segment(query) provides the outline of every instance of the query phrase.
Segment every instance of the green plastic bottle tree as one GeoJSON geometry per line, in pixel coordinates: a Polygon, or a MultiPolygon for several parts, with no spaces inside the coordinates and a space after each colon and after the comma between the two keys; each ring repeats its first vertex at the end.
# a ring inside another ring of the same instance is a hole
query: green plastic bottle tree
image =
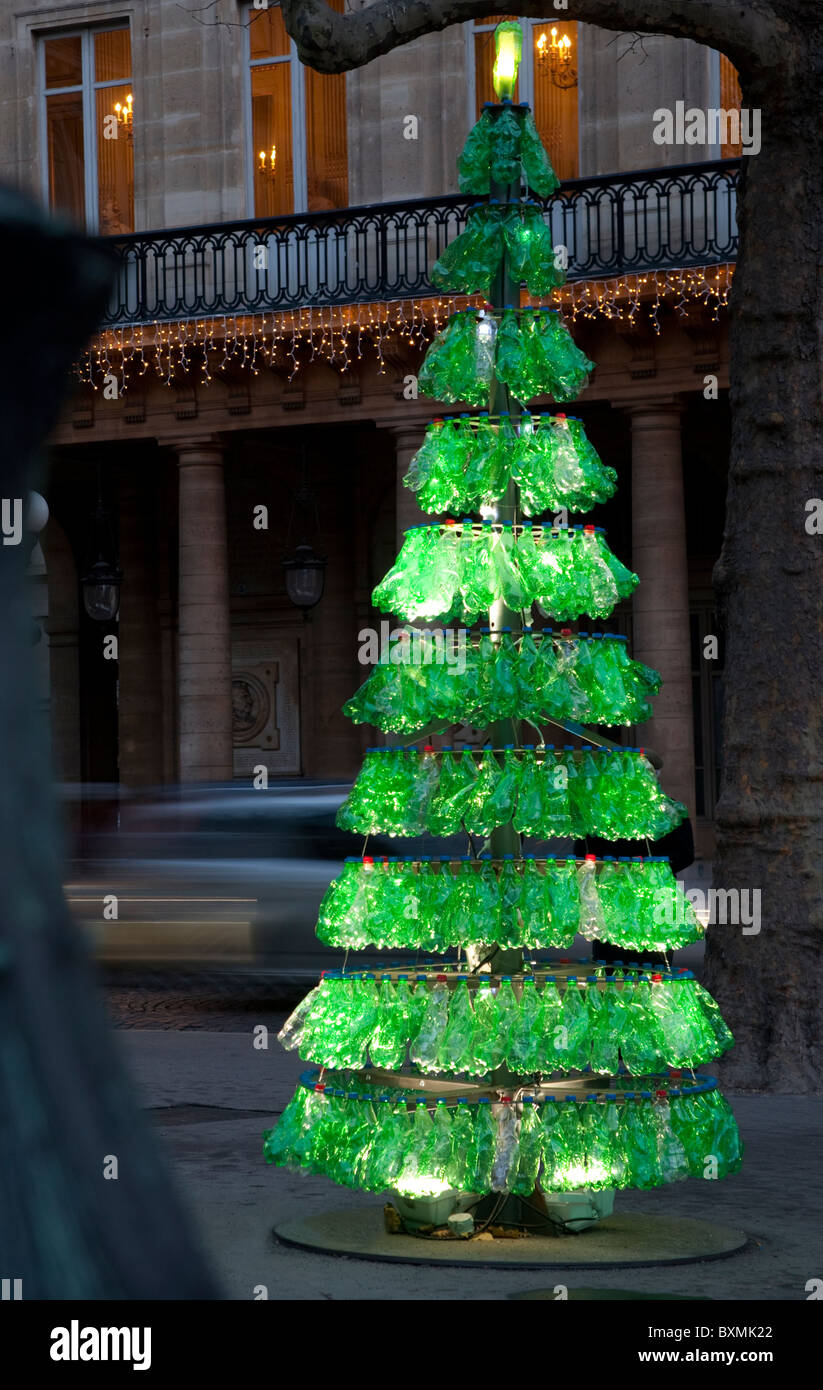
{"type": "Polygon", "coordinates": [[[659,1186],[688,1176],[717,1178],[740,1167],[741,1148],[734,1117],[713,1079],[696,1071],[733,1043],[715,1003],[686,969],[642,965],[643,952],[669,952],[698,939],[702,928],[663,856],[632,859],[538,855],[532,842],[585,838],[658,840],[686,817],[686,807],[664,795],[644,750],[615,745],[596,730],[647,720],[660,676],[629,656],[622,636],[568,626],[581,618],[605,619],[639,581],[610,550],[600,528],[567,522],[613,495],[617,474],[600,460],[578,419],[527,408],[540,395],[568,403],[584,386],[591,368],[556,310],[521,306],[521,286],[539,298],[563,283],[541,205],[558,184],[527,106],[512,102],[522,35],[510,21],[496,30],[495,102],[487,104],[458,161],[461,190],[481,199],[433,269],[432,283],[446,292],[486,295],[488,304],[456,311],[428,349],[418,382],[424,395],[476,410],[431,422],[405,481],[436,522],[410,529],[395,566],[374,591],[375,606],[409,620],[438,620],[460,639],[459,660],[444,660],[444,631],[418,631],[375,669],[344,710],[353,719],[417,741],[371,749],[337,822],[359,836],[465,836],[468,852],[459,859],[361,856],[349,859],[320,906],[318,937],[348,952],[377,947],[408,951],[413,963],[375,973],[346,967],[326,974],[286,1022],[280,1040],[311,1064],[279,1122],[263,1139],[267,1161],[318,1173],[346,1186],[415,1199],[469,1194],[538,1200],[547,1194],[659,1186]],[[579,935],[625,948],[625,967],[556,959],[579,935]],[[433,748],[423,733],[464,722],[489,730],[486,748],[433,748]],[[574,730],[574,743],[546,744],[545,725],[574,730]],[[535,605],[554,624],[538,630],[531,621],[535,605]]]}

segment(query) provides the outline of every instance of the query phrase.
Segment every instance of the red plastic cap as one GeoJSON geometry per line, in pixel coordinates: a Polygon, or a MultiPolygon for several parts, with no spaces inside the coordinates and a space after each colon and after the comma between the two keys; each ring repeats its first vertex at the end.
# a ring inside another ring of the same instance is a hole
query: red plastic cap
{"type": "Polygon", "coordinates": [[[512,1098],[509,1096],[504,1096],[500,1098],[501,1103],[508,1104],[512,1103],[512,1098]]]}
{"type": "Polygon", "coordinates": [[[571,636],[573,631],[569,628],[563,628],[559,631],[561,636],[571,636]]]}
{"type": "Polygon", "coordinates": [[[565,412],[557,413],[555,418],[561,420],[565,420],[567,417],[565,412]]]}
{"type": "Polygon", "coordinates": [[[441,981],[448,982],[448,976],[444,974],[440,974],[436,976],[436,981],[441,981]]]}
{"type": "Polygon", "coordinates": [[[596,862],[596,854],[586,854],[585,859],[587,861],[596,862]]]}
{"type": "Polygon", "coordinates": [[[595,533],[595,526],[592,524],[588,524],[584,526],[584,531],[587,533],[595,533]]]}
{"type": "Polygon", "coordinates": [[[447,518],[443,524],[446,526],[453,526],[457,524],[455,520],[451,518],[447,518]]]}
{"type": "Polygon", "coordinates": [[[668,1093],[664,1090],[659,1090],[655,1093],[657,1097],[666,1098],[668,1093]]]}
{"type": "Polygon", "coordinates": [[[656,973],[651,976],[651,981],[657,983],[662,982],[662,974],[658,973],[656,973]]]}
{"type": "Polygon", "coordinates": [[[313,1087],[315,1092],[324,1092],[325,1088],[325,1084],[317,1084],[313,1087]]]}
{"type": "Polygon", "coordinates": [[[374,859],[370,856],[365,856],[362,861],[363,864],[374,864],[374,859]]]}
{"type": "Polygon", "coordinates": [[[436,751],[433,745],[426,745],[424,748],[424,753],[433,753],[436,751]]]}
{"type": "Polygon", "coordinates": [[[645,749],[641,747],[639,750],[640,755],[644,755],[645,751],[645,749]]]}

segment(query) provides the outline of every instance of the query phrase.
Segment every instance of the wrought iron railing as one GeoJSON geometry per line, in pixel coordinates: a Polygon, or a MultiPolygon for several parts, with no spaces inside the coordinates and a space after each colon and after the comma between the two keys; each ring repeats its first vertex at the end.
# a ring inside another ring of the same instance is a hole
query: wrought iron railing
{"type": "MultiPolygon", "coordinates": [[[[473,199],[458,195],[267,219],[139,233],[111,239],[122,264],[105,324],[109,326],[294,309],[303,307],[415,298],[432,293],[428,273],[447,243],[464,227],[473,199]]],[[[725,263],[735,259],[737,251],[736,197],[739,160],[722,161],[572,180],[543,205],[555,244],[567,247],[571,281],[725,263]]]]}

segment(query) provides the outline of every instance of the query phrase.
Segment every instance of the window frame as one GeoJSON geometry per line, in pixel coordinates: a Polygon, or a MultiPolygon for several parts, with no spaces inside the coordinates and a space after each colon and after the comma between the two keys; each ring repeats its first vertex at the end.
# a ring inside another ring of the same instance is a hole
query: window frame
{"type": "MultiPolygon", "coordinates": [[[[535,25],[558,24],[563,23],[563,11],[552,17],[516,16],[523,30],[523,51],[518,73],[519,101],[524,102],[534,109],[535,80],[533,44],[531,31],[535,25]]],[[[477,120],[476,111],[477,92],[474,36],[480,33],[492,33],[498,25],[481,20],[466,20],[465,27],[467,83],[467,105],[468,130],[472,129],[477,120]]],[[[583,90],[583,79],[581,49],[578,41],[577,61],[578,67],[577,99],[578,103],[577,140],[577,169],[581,163],[581,136],[580,103],[583,90]]],[[[572,22],[574,18],[566,13],[565,18],[572,22]]],[[[575,21],[578,25],[578,35],[581,21],[575,21]]]]}
{"type": "MultiPolygon", "coordinates": [[[[709,77],[709,105],[717,110],[721,105],[721,73],[720,62],[721,56],[718,50],[710,50],[709,77]]],[[[707,148],[707,158],[711,160],[719,160],[722,156],[722,149],[720,143],[715,143],[707,148]]]]}
{"type": "Polygon", "coordinates": [[[99,188],[95,96],[99,89],[121,87],[128,81],[134,91],[133,62],[130,19],[125,18],[90,24],[37,31],[37,72],[40,142],[41,193],[46,207],[57,214],[63,210],[52,205],[49,178],[48,135],[48,96],[81,92],[82,96],[85,211],[85,229],[90,234],[99,234],[99,188]],[[96,34],[124,30],[128,30],[130,41],[131,73],[127,79],[121,78],[98,82],[94,80],[94,38],[96,34]],[[52,39],[79,37],[81,41],[81,83],[62,87],[46,88],[46,43],[52,39]]]}
{"type": "Polygon", "coordinates": [[[245,133],[245,171],[247,216],[252,219],[258,216],[255,206],[255,185],[256,153],[254,147],[254,135],[252,93],[252,68],[290,63],[292,159],[292,197],[294,214],[306,213],[308,209],[308,186],[305,77],[294,40],[289,37],[289,54],[254,59],[251,55],[251,20],[246,27],[245,50],[243,66],[243,93],[245,133]]]}

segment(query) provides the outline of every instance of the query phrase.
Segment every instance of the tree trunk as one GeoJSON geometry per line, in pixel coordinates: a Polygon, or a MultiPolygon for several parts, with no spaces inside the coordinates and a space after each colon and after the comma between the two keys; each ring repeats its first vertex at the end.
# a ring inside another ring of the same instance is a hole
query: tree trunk
{"type": "Polygon", "coordinates": [[[726,638],[726,657],[723,771],[714,882],[724,888],[762,891],[760,934],[744,935],[741,926],[717,925],[709,930],[705,981],[718,1001],[738,1041],[721,1073],[726,1084],[780,1091],[813,1091],[820,1088],[819,1040],[823,1032],[823,876],[821,869],[823,784],[823,536],[806,533],[807,501],[823,497],[823,405],[821,398],[823,143],[819,116],[823,94],[823,24],[818,7],[815,26],[796,39],[789,71],[778,84],[767,74],[743,79],[743,105],[763,108],[763,148],[759,156],[743,160],[741,243],[731,302],[731,396],[733,423],[725,538],[715,577],[726,638]]]}
{"type": "MultiPolygon", "coordinates": [[[[24,590],[27,546],[3,543],[0,550],[0,876],[4,894],[0,914],[0,1253],[3,1277],[22,1280],[23,1299],[204,1298],[217,1296],[134,1096],[106,1022],[85,949],[61,896],[62,864],[44,719],[35,704],[30,621],[24,590]]],[[[71,366],[106,303],[112,267],[100,248],[48,221],[22,197],[0,191],[0,260],[8,269],[0,353],[0,414],[4,432],[0,484],[3,499],[21,498],[38,483],[33,454],[55,419],[71,366]]]]}

